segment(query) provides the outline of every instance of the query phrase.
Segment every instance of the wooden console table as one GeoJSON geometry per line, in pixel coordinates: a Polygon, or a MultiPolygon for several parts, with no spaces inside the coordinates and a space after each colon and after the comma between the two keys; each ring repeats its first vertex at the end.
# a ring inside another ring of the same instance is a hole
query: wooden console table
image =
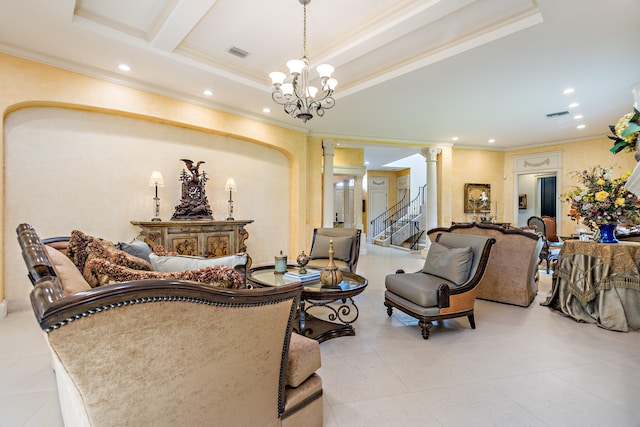
{"type": "Polygon", "coordinates": [[[640,244],[634,243],[603,244],[590,241],[566,240],[560,251],[557,267],[554,276],[552,293],[543,304],[579,321],[595,323],[604,328],[623,332],[640,329],[640,244]]]}
{"type": "Polygon", "coordinates": [[[182,220],[180,221],[130,221],[141,229],[138,239],[144,240],[148,239],[170,251],[174,251],[184,255],[210,257],[223,256],[247,251],[245,241],[250,234],[245,230],[245,226],[254,220],[217,221],[213,220],[182,220]]]}

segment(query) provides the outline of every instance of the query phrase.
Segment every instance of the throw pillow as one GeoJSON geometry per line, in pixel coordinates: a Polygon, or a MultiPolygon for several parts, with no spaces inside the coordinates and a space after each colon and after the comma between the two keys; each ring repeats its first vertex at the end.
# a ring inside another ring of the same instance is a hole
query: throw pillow
{"type": "Polygon", "coordinates": [[[86,253],[86,245],[94,240],[93,236],[89,236],[78,230],[73,230],[71,233],[69,243],[67,247],[67,255],[77,267],[79,271],[83,271],[88,254],[86,253]]]}
{"type": "Polygon", "coordinates": [[[422,272],[448,280],[458,285],[467,281],[472,264],[473,254],[471,247],[451,248],[434,241],[430,246],[422,272]]]}
{"type": "Polygon", "coordinates": [[[45,250],[53,268],[63,289],[63,295],[66,297],[82,291],[90,290],[91,288],[80,272],[69,258],[59,251],[46,245],[45,246],[45,250]]]}
{"type": "Polygon", "coordinates": [[[350,261],[351,249],[353,239],[351,236],[337,237],[333,237],[322,235],[316,235],[310,255],[310,259],[328,259],[329,243],[331,239],[333,239],[334,259],[341,260],[346,262],[350,261]]]}
{"type": "Polygon", "coordinates": [[[112,262],[132,268],[142,270],[152,270],[151,264],[147,261],[117,249],[113,243],[98,237],[89,236],[78,230],[73,230],[67,248],[67,255],[81,272],[85,272],[85,263],[90,255],[106,258],[112,262]]]}
{"type": "Polygon", "coordinates": [[[229,266],[234,267],[240,265],[246,265],[249,257],[246,253],[213,258],[202,258],[186,256],[159,256],[153,253],[149,255],[150,261],[154,271],[165,272],[174,272],[195,270],[210,266],[229,266]]]}
{"type": "Polygon", "coordinates": [[[149,256],[151,253],[151,249],[148,244],[139,240],[135,240],[128,244],[123,242],[117,243],[116,248],[136,257],[141,258],[149,262],[150,262],[149,256]]]}
{"type": "Polygon", "coordinates": [[[229,266],[212,266],[196,270],[181,272],[161,272],[136,270],[112,263],[106,259],[100,258],[92,257],[86,260],[85,269],[91,270],[90,275],[92,279],[89,284],[94,287],[123,282],[150,279],[174,279],[179,280],[192,281],[219,287],[237,289],[243,285],[243,277],[235,270],[229,266]]]}
{"type": "Polygon", "coordinates": [[[127,253],[127,252],[117,249],[113,243],[102,239],[97,239],[87,244],[86,249],[88,256],[95,256],[106,259],[115,264],[127,267],[132,269],[139,270],[151,271],[153,268],[150,262],[127,253]]]}

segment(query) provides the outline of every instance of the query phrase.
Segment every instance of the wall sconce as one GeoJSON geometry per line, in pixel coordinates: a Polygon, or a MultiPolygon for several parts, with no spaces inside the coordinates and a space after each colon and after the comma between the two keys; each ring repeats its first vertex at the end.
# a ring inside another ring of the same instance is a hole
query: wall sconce
{"type": "Polygon", "coordinates": [[[233,178],[228,178],[226,182],[225,189],[225,191],[229,191],[228,210],[229,208],[228,216],[226,219],[230,221],[234,220],[233,215],[233,207],[232,192],[237,190],[236,185],[236,184],[233,178]]]}
{"type": "Polygon", "coordinates": [[[149,179],[149,186],[155,186],[155,195],[154,199],[155,205],[155,216],[150,220],[155,221],[161,221],[161,218],[159,216],[159,206],[160,208],[159,202],[158,191],[158,187],[164,187],[164,179],[160,171],[153,171],[149,179]]]}

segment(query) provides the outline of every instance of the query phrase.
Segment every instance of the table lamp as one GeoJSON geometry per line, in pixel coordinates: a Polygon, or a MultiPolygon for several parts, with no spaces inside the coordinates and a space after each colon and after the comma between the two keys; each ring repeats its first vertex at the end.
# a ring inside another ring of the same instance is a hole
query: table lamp
{"type": "Polygon", "coordinates": [[[233,215],[233,207],[232,192],[237,190],[236,185],[236,184],[233,178],[228,178],[226,182],[225,189],[225,191],[229,191],[228,210],[229,208],[228,216],[226,219],[230,221],[234,220],[233,215]]]}
{"type": "Polygon", "coordinates": [[[155,195],[154,199],[155,205],[155,215],[152,219],[152,221],[161,221],[159,214],[159,206],[160,208],[159,202],[158,191],[158,187],[164,187],[164,179],[160,171],[153,171],[149,179],[149,186],[155,187],[155,195]]]}

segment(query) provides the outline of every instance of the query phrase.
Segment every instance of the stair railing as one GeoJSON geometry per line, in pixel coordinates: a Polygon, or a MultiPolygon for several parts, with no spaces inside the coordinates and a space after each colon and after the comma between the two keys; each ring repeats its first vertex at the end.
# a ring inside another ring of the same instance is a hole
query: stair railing
{"type": "Polygon", "coordinates": [[[412,218],[420,215],[421,209],[425,202],[426,184],[424,186],[420,187],[417,196],[409,202],[405,203],[406,195],[407,193],[404,194],[401,200],[382,214],[371,221],[371,235],[375,238],[389,229],[393,232],[399,220],[408,216],[412,218]]]}
{"type": "Polygon", "coordinates": [[[400,201],[384,212],[377,217],[370,221],[370,235],[375,238],[381,234],[397,220],[398,214],[402,208],[402,207],[406,205],[405,201],[406,193],[405,193],[400,201]]]}
{"type": "Polygon", "coordinates": [[[409,204],[407,209],[407,213],[413,217],[420,215],[422,207],[425,203],[426,184],[419,188],[418,194],[409,204]]]}

